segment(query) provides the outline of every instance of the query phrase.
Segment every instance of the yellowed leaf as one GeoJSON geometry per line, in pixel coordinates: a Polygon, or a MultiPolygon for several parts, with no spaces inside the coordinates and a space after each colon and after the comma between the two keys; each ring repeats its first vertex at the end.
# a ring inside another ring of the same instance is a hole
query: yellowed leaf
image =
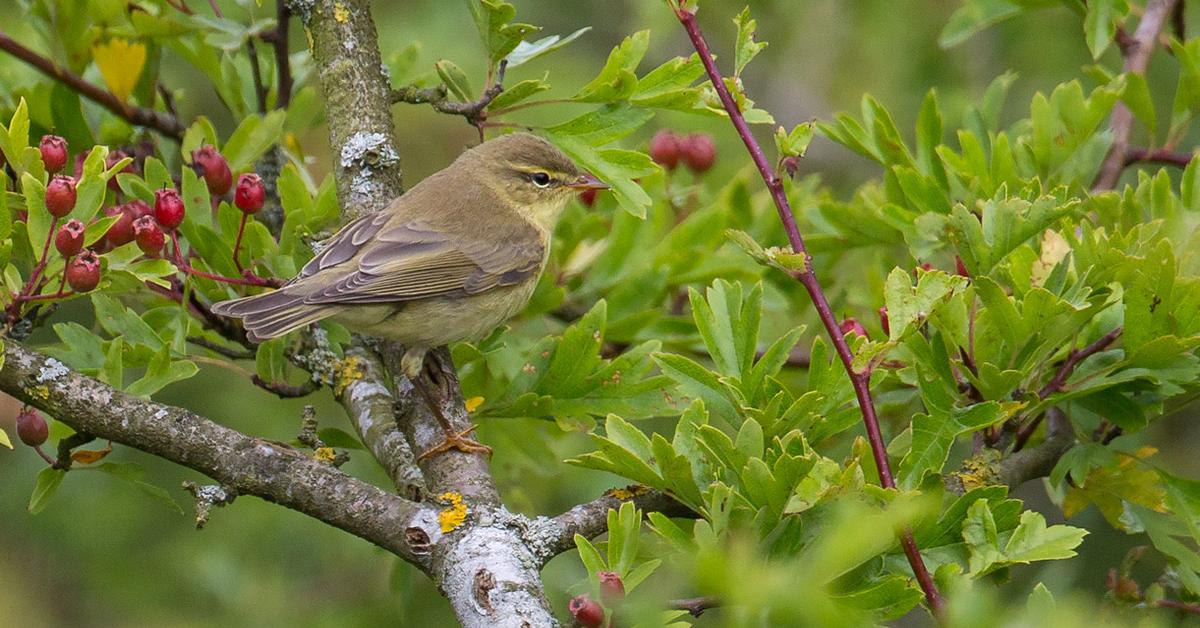
{"type": "Polygon", "coordinates": [[[3,428],[0,428],[0,444],[10,449],[14,449],[10,439],[8,435],[3,428]]]}
{"type": "Polygon", "coordinates": [[[1057,232],[1049,229],[1043,233],[1041,241],[1041,254],[1039,260],[1034,263],[1032,270],[1032,280],[1034,285],[1042,286],[1053,270],[1067,255],[1071,250],[1069,244],[1063,236],[1057,232]]]}
{"type": "Polygon", "coordinates": [[[102,459],[113,451],[111,441],[106,448],[101,450],[76,450],[71,453],[71,459],[82,464],[92,464],[102,459]]]}
{"type": "Polygon", "coordinates": [[[1082,486],[1069,488],[1063,501],[1062,508],[1065,517],[1070,518],[1091,504],[1095,504],[1109,523],[1118,529],[1126,529],[1122,516],[1125,510],[1124,502],[1133,503],[1160,512],[1166,512],[1165,493],[1159,474],[1152,468],[1140,462],[1158,453],[1154,447],[1146,446],[1131,454],[1121,454],[1115,467],[1098,467],[1091,470],[1082,486]]]}
{"type": "Polygon", "coordinates": [[[128,99],[138,82],[147,60],[147,51],[144,44],[114,37],[106,42],[98,42],[92,45],[92,55],[103,78],[110,91],[123,101],[128,99]]]}

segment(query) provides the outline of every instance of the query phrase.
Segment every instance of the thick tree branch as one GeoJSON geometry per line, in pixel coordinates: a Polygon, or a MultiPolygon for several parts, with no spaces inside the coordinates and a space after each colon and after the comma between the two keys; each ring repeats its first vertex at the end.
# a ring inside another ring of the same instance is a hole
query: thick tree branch
{"type": "Polygon", "coordinates": [[[61,363],[10,339],[4,341],[4,363],[0,371],[0,390],[46,412],[81,433],[121,443],[193,469],[244,495],[253,495],[303,513],[369,541],[412,562],[424,570],[429,570],[429,558],[414,551],[402,530],[418,527],[434,538],[438,535],[436,513],[424,506],[378,489],[286,445],[248,436],[180,408],[140,399],[73,371],[61,363]]]}
{"type": "MultiPolygon", "coordinates": [[[[695,13],[672,2],[671,6],[687,33],[703,64],[710,83],[716,91],[724,108],[771,194],[793,251],[805,258],[805,270],[794,273],[795,278],[803,285],[851,381],[859,404],[872,452],[883,488],[894,488],[895,484],[869,386],[870,371],[856,371],[853,366],[854,358],[811,265],[811,258],[806,249],[781,179],[772,167],[754,136],[719,70],[697,23],[695,13]]],[[[944,603],[931,574],[925,565],[910,530],[900,532],[901,545],[929,606],[935,616],[941,616],[944,603]]]]}
{"type": "MultiPolygon", "coordinates": [[[[1122,47],[1125,60],[1123,69],[1125,73],[1145,74],[1151,56],[1157,44],[1158,37],[1172,13],[1177,0],[1149,0],[1142,17],[1132,36],[1122,47]]],[[[1125,167],[1133,120],[1133,113],[1122,101],[1114,105],[1109,126],[1113,135],[1113,143],[1100,168],[1092,187],[1093,193],[1113,189],[1125,167]]]]}
{"type": "Polygon", "coordinates": [[[173,115],[147,108],[132,105],[120,99],[116,95],[93,84],[15,41],[5,33],[0,32],[0,49],[18,58],[47,76],[60,82],[85,97],[100,105],[134,125],[151,128],[176,140],[181,140],[186,127],[173,115]]]}
{"type": "Polygon", "coordinates": [[[699,597],[673,600],[668,603],[668,608],[679,610],[684,610],[694,617],[698,618],[706,611],[720,606],[720,601],[713,597],[699,597]]]}

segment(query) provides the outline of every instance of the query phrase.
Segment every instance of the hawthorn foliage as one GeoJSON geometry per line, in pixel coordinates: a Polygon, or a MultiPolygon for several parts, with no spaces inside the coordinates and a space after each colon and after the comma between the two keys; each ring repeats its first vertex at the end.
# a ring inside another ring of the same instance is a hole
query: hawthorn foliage
{"type": "MultiPolygon", "coordinates": [[[[520,125],[533,127],[613,188],[570,205],[555,237],[549,267],[523,315],[482,342],[452,347],[474,421],[518,426],[511,439],[543,474],[564,463],[614,475],[629,494],[658,488],[695,513],[694,520],[638,511],[631,502],[609,513],[606,538],[576,538],[583,577],[558,604],[582,623],[686,624],[695,608],[671,598],[703,594],[730,624],[860,625],[902,617],[926,600],[897,538],[908,531],[946,599],[952,625],[1097,622],[1093,609],[1075,607],[1074,593],[1025,583],[998,587],[1030,563],[1075,558],[1089,530],[1047,522],[1095,506],[1113,528],[1144,539],[1166,567],[1152,580],[1132,578],[1134,557],[1113,569],[1101,620],[1155,619],[1158,606],[1194,611],[1200,591],[1200,485],[1157,465],[1146,428],[1193,400],[1200,377],[1200,166],[1182,149],[1200,105],[1200,42],[1160,26],[1141,47],[1167,37],[1178,85],[1172,102],[1156,102],[1141,69],[1101,62],[1027,103],[1007,103],[1016,74],[1002,74],[946,128],[945,104],[931,90],[911,128],[898,124],[885,105],[866,95],[859,112],[791,125],[756,107],[741,74],[763,48],[750,9],[738,14],[724,80],[746,120],[775,141],[769,156],[806,239],[811,259],[787,249],[774,203],[749,165],[727,180],[705,175],[715,160],[746,160],[729,143],[718,156],[709,136],[654,128],[661,111],[728,117],[698,55],[647,60],[649,37],[683,38],[683,32],[640,30],[620,41],[582,89],[551,100],[554,70],[544,59],[583,35],[540,33],[503,0],[466,0],[462,19],[477,26],[486,69],[482,87],[450,59],[429,62],[415,42],[386,59],[398,100],[465,117],[486,138],[520,125]],[[806,171],[802,157],[817,134],[878,164],[878,176],[843,196],[806,171]],[[858,373],[868,373],[897,487],[884,490],[851,383],[825,332],[846,334],[858,373]],[[824,331],[797,277],[810,264],[845,321],[824,331]],[[1058,513],[1038,512],[1008,494],[1012,485],[1039,479],[1058,513]],[[1126,173],[1115,187],[1097,181],[1114,150],[1126,173]],[[1130,150],[1123,114],[1143,128],[1150,148],[1130,150]],[[1000,613],[998,589],[1023,603],[1000,613]],[[525,117],[535,109],[559,117],[547,125],[525,117]]],[[[193,11],[179,1],[26,3],[56,63],[78,76],[96,76],[125,111],[105,109],[70,82],[44,78],[5,93],[0,250],[6,333],[108,384],[145,398],[198,372],[197,362],[222,362],[277,396],[317,394],[340,376],[310,358],[316,350],[340,355],[352,334],[333,323],[257,346],[207,310],[216,301],[265,290],[296,273],[340,219],[335,184],[311,171],[297,137],[319,125],[321,106],[308,56],[259,54],[279,27],[272,12],[252,6],[228,16],[193,11]],[[203,75],[239,124],[222,133],[204,116],[179,121],[161,67],[170,56],[203,75]],[[168,123],[149,123],[131,110],[157,111],[168,123]]],[[[1171,2],[966,0],[942,33],[942,45],[954,46],[999,20],[1034,10],[1073,11],[1097,60],[1171,2]]],[[[132,463],[106,461],[107,449],[71,451],[39,473],[28,510],[44,509],[72,466],[96,468],[179,510],[174,498],[132,463]]],[[[40,415],[22,413],[20,440],[39,447],[47,439],[40,415]]],[[[360,449],[355,436],[327,426],[320,437],[335,449],[360,449]]],[[[71,429],[52,420],[48,439],[70,444],[71,429]]],[[[700,11],[695,2],[674,2],[662,10],[700,11]]]]}

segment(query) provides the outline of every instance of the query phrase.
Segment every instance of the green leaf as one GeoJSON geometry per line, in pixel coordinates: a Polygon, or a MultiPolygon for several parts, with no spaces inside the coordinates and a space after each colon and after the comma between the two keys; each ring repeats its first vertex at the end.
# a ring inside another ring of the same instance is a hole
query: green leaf
{"type": "Polygon", "coordinates": [[[281,140],[286,114],[285,110],[275,110],[263,116],[252,115],[243,119],[223,147],[222,153],[227,159],[230,169],[235,173],[251,168],[255,161],[281,140]]]}
{"type": "Polygon", "coordinates": [[[643,217],[652,199],[634,180],[657,172],[658,168],[648,156],[640,152],[616,149],[600,149],[599,147],[627,136],[653,117],[652,112],[622,103],[606,106],[574,119],[547,129],[548,139],[580,165],[609,185],[622,208],[635,216],[643,217]]]}
{"type": "Polygon", "coordinates": [[[528,24],[510,23],[515,15],[515,8],[509,3],[502,0],[465,0],[475,22],[484,49],[492,66],[511,53],[528,34],[536,32],[538,28],[528,24]]]}
{"type": "Polygon", "coordinates": [[[574,540],[579,552],[580,558],[586,569],[589,574],[594,574],[600,571],[605,571],[606,567],[604,559],[591,542],[581,535],[576,534],[574,540]]]}
{"type": "Polygon", "coordinates": [[[35,487],[28,505],[28,513],[37,514],[43,510],[48,502],[57,491],[65,476],[65,471],[51,467],[45,467],[37,474],[35,487]]]}
{"type": "Polygon", "coordinates": [[[169,509],[183,516],[184,511],[165,489],[151,483],[143,481],[144,469],[135,463],[106,462],[93,468],[110,476],[132,484],[141,491],[169,509]]]}
{"type": "Polygon", "coordinates": [[[613,49],[605,65],[597,76],[574,95],[571,99],[582,102],[611,102],[626,99],[635,91],[638,81],[635,72],[647,50],[649,38],[649,30],[642,30],[624,39],[622,43],[613,49]]]}
{"type": "Polygon", "coordinates": [[[937,42],[944,48],[949,48],[957,45],[979,32],[995,24],[1019,14],[1023,10],[1015,0],[965,0],[962,6],[951,15],[937,42]]]}
{"type": "Polygon", "coordinates": [[[1090,0],[1087,4],[1087,10],[1084,21],[1085,39],[1094,59],[1099,59],[1111,43],[1115,34],[1117,25],[1123,20],[1129,11],[1129,7],[1125,0],[1090,0]]]}
{"type": "Polygon", "coordinates": [[[951,296],[965,288],[967,284],[967,278],[956,275],[950,275],[942,271],[928,271],[919,273],[916,286],[912,285],[909,273],[900,268],[895,268],[888,276],[885,284],[884,291],[890,330],[889,339],[896,342],[920,326],[939,305],[946,302],[951,296]]]}
{"type": "Polygon", "coordinates": [[[455,97],[464,102],[475,100],[474,91],[465,73],[459,66],[448,60],[442,59],[435,64],[435,69],[444,84],[455,97]]]}
{"type": "Polygon", "coordinates": [[[169,384],[192,377],[198,372],[198,368],[193,362],[185,360],[172,360],[169,344],[163,344],[161,348],[154,356],[147,367],[143,377],[129,385],[125,390],[130,394],[147,398],[169,384]]]}
{"type": "Polygon", "coordinates": [[[754,42],[754,36],[758,23],[750,17],[749,7],[745,7],[733,20],[737,28],[737,37],[735,51],[735,76],[739,76],[745,67],[761,50],[767,46],[767,42],[754,42]]]}
{"type": "Polygon", "coordinates": [[[528,79],[507,87],[488,104],[488,110],[493,111],[505,108],[525,100],[538,93],[549,90],[550,86],[546,81],[548,73],[541,79],[528,79]]]}
{"type": "Polygon", "coordinates": [[[564,37],[553,35],[542,38],[534,42],[519,41],[506,58],[508,62],[507,67],[511,69],[560,49],[591,30],[591,26],[585,26],[564,37]]]}

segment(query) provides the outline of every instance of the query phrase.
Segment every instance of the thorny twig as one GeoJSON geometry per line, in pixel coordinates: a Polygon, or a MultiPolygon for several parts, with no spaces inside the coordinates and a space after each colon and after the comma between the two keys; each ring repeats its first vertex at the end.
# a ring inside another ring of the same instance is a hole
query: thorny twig
{"type": "Polygon", "coordinates": [[[479,99],[469,102],[460,102],[448,100],[446,88],[442,86],[431,88],[418,88],[411,85],[398,88],[392,90],[391,99],[393,103],[403,102],[413,104],[430,104],[435,110],[446,114],[462,116],[473,126],[479,130],[482,142],[484,124],[487,119],[486,107],[504,90],[503,84],[508,60],[500,61],[494,82],[485,90],[479,99]]]}

